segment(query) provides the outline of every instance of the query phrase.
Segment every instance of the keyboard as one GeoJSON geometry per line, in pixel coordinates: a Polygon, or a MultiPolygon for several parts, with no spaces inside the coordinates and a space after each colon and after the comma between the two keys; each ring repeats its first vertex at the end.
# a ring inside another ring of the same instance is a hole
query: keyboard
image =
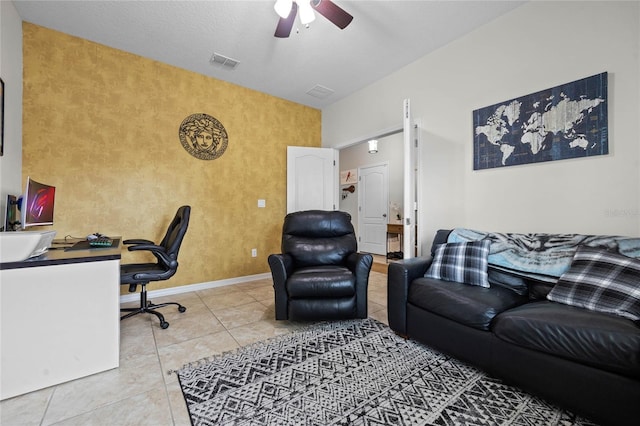
{"type": "Polygon", "coordinates": [[[92,247],[111,247],[113,243],[113,240],[108,237],[103,236],[90,240],[89,241],[89,245],[92,247]]]}

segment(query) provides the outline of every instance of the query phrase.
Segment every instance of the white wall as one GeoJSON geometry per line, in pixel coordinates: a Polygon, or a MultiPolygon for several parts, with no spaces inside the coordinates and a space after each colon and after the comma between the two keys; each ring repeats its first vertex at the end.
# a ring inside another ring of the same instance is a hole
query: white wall
{"type": "Polygon", "coordinates": [[[0,1],[0,75],[5,84],[4,103],[4,155],[0,157],[0,221],[4,221],[6,194],[20,194],[22,190],[22,96],[22,86],[23,82],[22,71],[22,21],[11,1],[0,1]]]}
{"type": "Polygon", "coordinates": [[[323,110],[323,146],[334,146],[375,129],[393,125],[399,118],[403,98],[411,98],[413,114],[422,124],[420,135],[423,152],[419,159],[423,173],[419,197],[424,201],[418,220],[426,247],[435,229],[456,226],[464,226],[482,230],[513,232],[550,232],[640,235],[640,134],[639,129],[640,105],[640,2],[540,2],[528,3],[323,110]],[[609,71],[609,155],[477,171],[473,171],[472,156],[473,145],[472,110],[596,74],[609,71]]]}
{"type": "MultiPolygon", "coordinates": [[[[640,30],[637,30],[636,47],[636,57],[639,58],[638,60],[640,63],[640,30]]],[[[638,197],[638,203],[636,206],[636,216],[640,216],[640,194],[638,197]]],[[[637,92],[638,104],[640,104],[640,83],[637,86],[637,92]]],[[[640,135],[640,119],[637,119],[637,128],[636,135],[640,135]]],[[[640,5],[637,9],[637,22],[640,23],[640,5]]],[[[640,148],[638,151],[638,163],[640,166],[640,148]]],[[[638,75],[637,79],[640,80],[640,70],[638,70],[638,75]]],[[[636,64],[636,68],[640,68],[640,64],[636,64]]],[[[638,218],[639,223],[640,222],[640,218],[638,218]]],[[[640,224],[638,226],[640,229],[640,224]]],[[[640,109],[640,106],[637,107],[640,109]]]]}

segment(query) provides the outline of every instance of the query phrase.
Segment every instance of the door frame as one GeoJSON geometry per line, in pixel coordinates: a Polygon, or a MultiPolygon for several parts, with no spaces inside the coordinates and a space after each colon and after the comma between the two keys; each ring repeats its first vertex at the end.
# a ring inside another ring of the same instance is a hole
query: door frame
{"type": "MultiPolygon", "coordinates": [[[[414,226],[415,233],[415,241],[418,256],[422,255],[422,241],[420,229],[422,225],[418,223],[418,217],[423,206],[421,193],[422,181],[422,172],[418,155],[421,149],[419,141],[420,124],[420,120],[414,119],[411,136],[416,149],[410,150],[407,159],[409,163],[415,165],[416,169],[416,179],[413,184],[405,179],[403,183],[405,189],[405,193],[413,193],[417,194],[415,220],[414,226]]],[[[333,148],[339,151],[346,148],[362,143],[366,143],[369,139],[378,139],[399,133],[404,133],[404,119],[393,126],[372,131],[372,132],[346,142],[336,144],[333,148]]],[[[340,193],[340,186],[336,185],[336,193],[340,193]]],[[[407,257],[414,257],[412,252],[407,255],[407,257]]],[[[402,118],[404,115],[404,101],[403,105],[402,118]]]]}
{"type": "Polygon", "coordinates": [[[414,134],[417,134],[417,129],[414,125],[413,115],[412,117],[410,99],[403,100],[403,144],[404,164],[403,175],[404,193],[403,244],[404,259],[416,257],[417,251],[416,247],[421,246],[417,240],[417,214],[418,208],[416,192],[417,176],[417,167],[416,157],[417,139],[414,139],[414,134]]]}

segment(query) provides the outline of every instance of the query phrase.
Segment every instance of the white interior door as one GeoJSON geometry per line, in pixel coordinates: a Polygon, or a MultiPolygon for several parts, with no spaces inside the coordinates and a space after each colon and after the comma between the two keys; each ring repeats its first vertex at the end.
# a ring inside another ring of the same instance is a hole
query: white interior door
{"type": "Polygon", "coordinates": [[[404,156],[404,216],[403,253],[405,259],[415,257],[416,247],[416,212],[417,208],[416,193],[416,157],[415,128],[411,113],[410,100],[406,98],[403,102],[403,134],[404,156]]]}
{"type": "Polygon", "coordinates": [[[362,167],[358,169],[359,189],[358,188],[359,205],[358,216],[359,250],[365,252],[383,255],[387,253],[386,241],[388,217],[389,168],[387,163],[382,164],[362,167]]]}
{"type": "Polygon", "coordinates": [[[338,151],[331,148],[314,148],[289,146],[287,150],[287,213],[308,210],[334,210],[338,200],[338,151]]]}

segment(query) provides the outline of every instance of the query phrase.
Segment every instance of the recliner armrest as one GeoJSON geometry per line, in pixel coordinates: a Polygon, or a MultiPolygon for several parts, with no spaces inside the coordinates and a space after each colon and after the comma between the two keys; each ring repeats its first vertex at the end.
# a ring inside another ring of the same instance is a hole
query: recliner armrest
{"type": "Polygon", "coordinates": [[[291,256],[287,254],[271,254],[268,258],[268,262],[272,272],[278,275],[277,277],[273,277],[279,281],[284,282],[293,271],[293,260],[291,256]]]}
{"type": "Polygon", "coordinates": [[[369,277],[373,262],[373,255],[366,253],[362,253],[356,252],[349,255],[346,260],[346,265],[348,269],[350,269],[355,276],[356,280],[356,318],[366,318],[368,313],[367,296],[369,277]]]}
{"type": "Polygon", "coordinates": [[[373,260],[373,255],[366,253],[355,252],[357,253],[351,253],[346,259],[346,267],[353,272],[356,276],[361,274],[364,272],[368,274],[371,268],[373,260]]]}
{"type": "Polygon", "coordinates": [[[388,296],[388,318],[390,328],[399,333],[405,335],[407,334],[406,319],[406,312],[407,308],[409,287],[414,280],[423,276],[431,264],[433,258],[429,257],[418,257],[396,262],[390,263],[388,269],[388,284],[387,288],[388,296]]]}
{"type": "Polygon", "coordinates": [[[286,281],[293,269],[293,260],[291,256],[287,254],[271,254],[268,258],[268,263],[270,267],[272,275],[275,298],[276,320],[281,320],[288,319],[288,296],[286,288],[286,281]]]}

